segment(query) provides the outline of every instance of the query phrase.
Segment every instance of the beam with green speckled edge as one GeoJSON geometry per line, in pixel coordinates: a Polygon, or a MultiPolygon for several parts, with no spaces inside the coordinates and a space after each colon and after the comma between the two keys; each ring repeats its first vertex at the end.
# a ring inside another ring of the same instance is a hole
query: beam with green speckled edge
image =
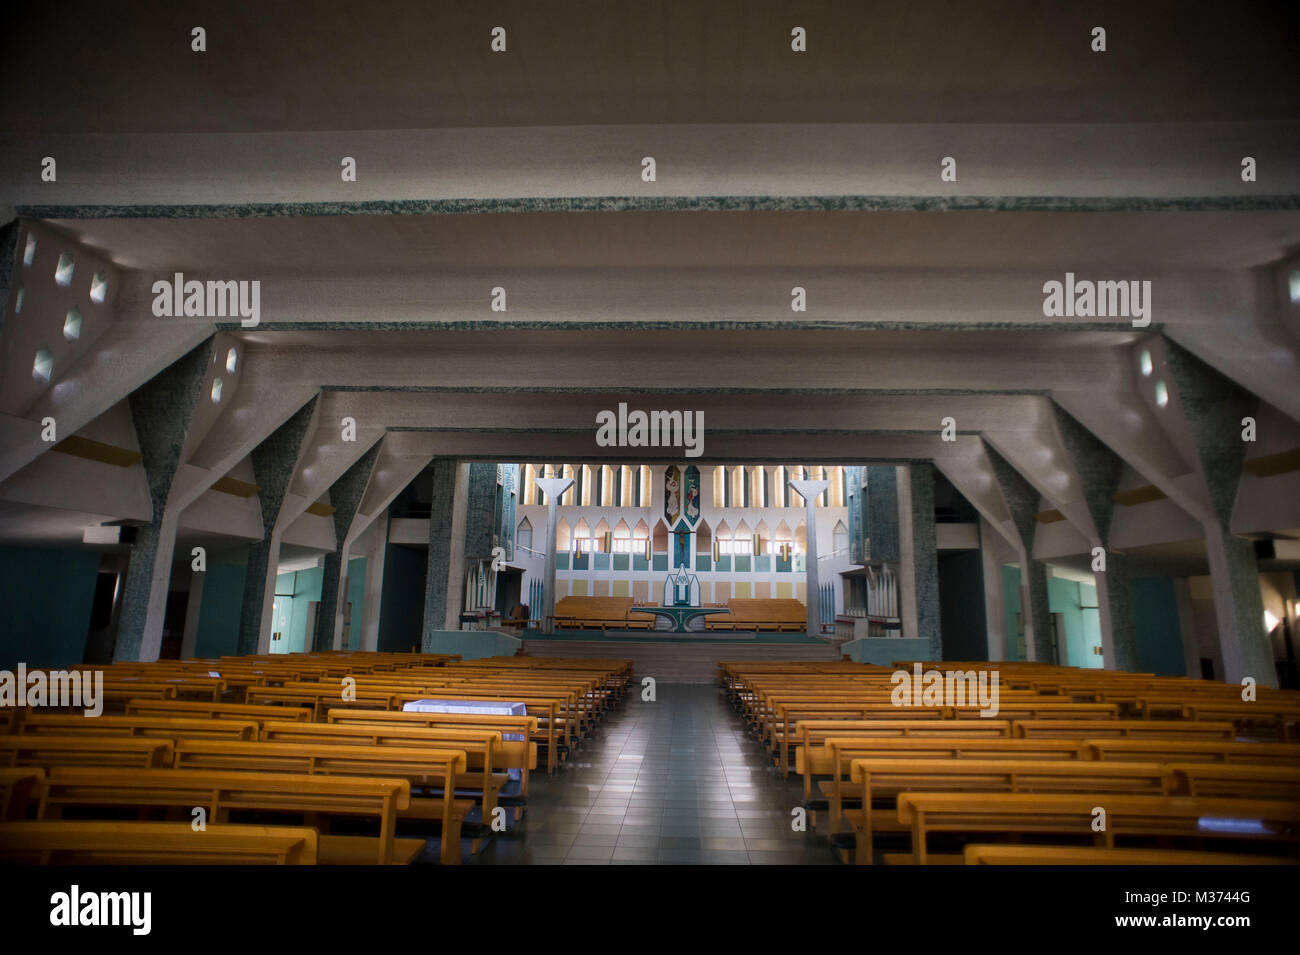
{"type": "Polygon", "coordinates": [[[293,203],[52,205],[16,206],[18,216],[47,219],[150,218],[245,218],[368,215],[454,215],[475,214],[644,211],[662,212],[755,211],[862,212],[916,211],[921,212],[1001,211],[1010,212],[1225,211],[1300,210],[1300,195],[1279,194],[1254,196],[1162,197],[984,196],[841,195],[763,196],[758,195],[657,197],[635,196],[472,198],[300,202],[293,203]]]}

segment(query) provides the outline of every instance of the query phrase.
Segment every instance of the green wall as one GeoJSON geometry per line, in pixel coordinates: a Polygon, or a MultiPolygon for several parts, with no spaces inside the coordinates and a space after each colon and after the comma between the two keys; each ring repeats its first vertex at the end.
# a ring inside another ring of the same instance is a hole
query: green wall
{"type": "Polygon", "coordinates": [[[346,600],[351,603],[351,625],[348,637],[348,649],[357,650],[361,649],[362,624],[364,617],[364,608],[366,565],[366,557],[350,559],[348,566],[348,591],[346,600]]]}
{"type": "Polygon", "coordinates": [[[428,550],[388,544],[386,548],[377,649],[381,651],[409,651],[411,647],[421,645],[423,625],[425,582],[428,559],[428,550]]]}
{"type": "Polygon", "coordinates": [[[942,655],[945,660],[988,660],[988,650],[982,557],[980,551],[972,550],[938,557],[938,569],[942,655]]]}
{"type": "Polygon", "coordinates": [[[83,661],[100,561],[98,552],[74,550],[0,547],[0,669],[14,670],[19,661],[33,667],[66,667],[83,661]]]}
{"type": "Polygon", "coordinates": [[[1003,565],[1001,579],[1004,616],[1005,658],[1009,661],[1024,660],[1023,655],[1019,652],[1020,638],[1017,633],[1017,616],[1021,611],[1020,571],[1017,565],[1003,565]]]}
{"type": "Polygon", "coordinates": [[[246,568],[244,564],[209,564],[203,580],[199,617],[195,638],[195,657],[209,658],[238,654],[238,637],[246,568]]]}
{"type": "Polygon", "coordinates": [[[1062,665],[1078,667],[1100,668],[1104,662],[1103,657],[1093,652],[1092,647],[1101,645],[1099,614],[1097,610],[1097,598],[1095,586],[1065,579],[1048,576],[1049,612],[1062,614],[1065,633],[1065,659],[1058,661],[1062,665]]]}
{"type": "Polygon", "coordinates": [[[1168,577],[1132,578],[1130,589],[1133,617],[1137,640],[1138,670],[1166,676],[1186,676],[1186,665],[1182,645],[1178,614],[1177,599],[1173,579],[1168,577]]]}

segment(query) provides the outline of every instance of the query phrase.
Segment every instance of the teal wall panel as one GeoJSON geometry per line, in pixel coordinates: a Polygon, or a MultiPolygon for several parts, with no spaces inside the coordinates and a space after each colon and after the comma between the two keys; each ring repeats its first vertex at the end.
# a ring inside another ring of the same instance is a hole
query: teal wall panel
{"type": "Polygon", "coordinates": [[[238,648],[241,608],[245,585],[246,566],[242,564],[209,564],[205,572],[195,639],[195,657],[210,658],[239,653],[238,648]]]}
{"type": "Polygon", "coordinates": [[[1165,676],[1186,676],[1186,665],[1182,647],[1176,595],[1173,579],[1168,577],[1132,578],[1130,590],[1133,618],[1136,634],[1139,671],[1165,676]]]}
{"type": "Polygon", "coordinates": [[[99,553],[78,550],[0,547],[0,668],[12,671],[20,661],[31,667],[66,667],[83,661],[100,561],[99,553]]]}
{"type": "Polygon", "coordinates": [[[1006,659],[1010,661],[1020,660],[1024,657],[1020,652],[1020,638],[1017,632],[1017,615],[1021,613],[1020,569],[1013,565],[1002,565],[1002,591],[1004,611],[1004,630],[1006,659]]]}
{"type": "Polygon", "coordinates": [[[428,553],[427,548],[413,548],[390,544],[386,548],[381,601],[378,647],[379,651],[404,652],[421,645],[424,614],[424,599],[428,553]]]}
{"type": "Polygon", "coordinates": [[[361,648],[362,625],[365,607],[365,582],[367,562],[365,557],[350,559],[348,566],[348,591],[346,599],[351,603],[351,626],[348,634],[347,645],[348,649],[357,650],[361,648]]]}

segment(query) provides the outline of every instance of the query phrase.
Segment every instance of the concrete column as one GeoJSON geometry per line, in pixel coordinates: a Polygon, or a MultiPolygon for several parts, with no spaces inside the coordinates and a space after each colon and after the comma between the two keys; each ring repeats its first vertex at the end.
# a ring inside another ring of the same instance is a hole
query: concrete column
{"type": "Polygon", "coordinates": [[[910,510],[910,544],[914,600],[916,611],[916,635],[928,643],[931,661],[942,659],[942,644],[937,555],[937,538],[934,515],[934,466],[928,462],[908,466],[908,502],[910,510]]]}
{"type": "Polygon", "coordinates": [[[333,517],[336,545],[335,551],[325,554],[321,601],[312,643],[315,650],[340,649],[343,623],[343,604],[346,600],[346,584],[353,523],[378,456],[380,445],[377,441],[330,488],[330,502],[334,509],[333,517]]]}
{"type": "Polygon", "coordinates": [[[200,619],[203,589],[206,576],[206,572],[193,572],[191,579],[186,609],[186,617],[181,646],[181,659],[192,658],[195,654],[197,635],[197,627],[200,619]]]}
{"type": "Polygon", "coordinates": [[[240,617],[238,654],[265,653],[269,651],[278,560],[283,529],[277,526],[281,509],[297,469],[298,461],[314,420],[317,398],[313,398],[253,450],[251,457],[263,522],[263,539],[250,545],[240,617]]]}
{"type": "Polygon", "coordinates": [[[806,534],[805,577],[806,632],[809,636],[818,637],[821,631],[819,570],[817,556],[815,500],[830,485],[828,480],[793,480],[788,483],[805,500],[806,516],[806,534]]]}
{"type": "Polygon", "coordinates": [[[1132,617],[1128,558],[1110,548],[1110,528],[1115,504],[1114,497],[1123,469],[1123,461],[1062,408],[1053,401],[1054,424],[1081,486],[1092,527],[1089,535],[1092,546],[1104,548],[1105,570],[1093,572],[1097,592],[1104,668],[1137,671],[1137,636],[1132,617]]]}
{"type": "Polygon", "coordinates": [[[1005,608],[1002,591],[1002,560],[999,555],[1006,546],[1001,536],[984,517],[980,517],[979,528],[984,588],[988,657],[989,661],[999,661],[1007,659],[1005,616],[1005,608]]]}
{"type": "Polygon", "coordinates": [[[123,661],[154,661],[159,656],[178,517],[177,509],[168,507],[173,480],[181,462],[181,451],[211,363],[212,343],[210,338],[129,396],[129,402],[152,502],[152,524],[138,528],[131,550],[124,579],[114,658],[123,661]]]}
{"type": "Polygon", "coordinates": [[[900,546],[897,467],[892,466],[869,466],[867,470],[866,500],[864,507],[865,531],[869,544],[868,561],[896,562],[900,560],[900,546]]]}
{"type": "Polygon", "coordinates": [[[896,489],[898,561],[899,613],[901,625],[901,636],[911,638],[919,636],[918,614],[912,518],[910,467],[900,465],[896,470],[896,489]]]}
{"type": "Polygon", "coordinates": [[[1026,640],[1026,654],[1029,659],[1049,663],[1057,663],[1057,649],[1052,639],[1048,598],[1046,564],[1033,558],[1033,548],[1039,499],[1038,493],[1010,462],[1003,458],[992,446],[985,442],[985,449],[1002,497],[1019,537],[1018,557],[1021,568],[1022,614],[1026,640]]]}
{"type": "Polygon", "coordinates": [[[464,542],[469,465],[449,459],[435,459],[432,469],[432,494],[423,632],[427,641],[435,631],[459,629],[465,577],[464,542]]]}
{"type": "Polygon", "coordinates": [[[366,582],[360,646],[362,650],[374,651],[378,649],[379,625],[382,609],[383,578],[388,537],[388,515],[386,511],[376,517],[364,539],[366,543],[366,582]]]}
{"type": "Polygon", "coordinates": [[[1259,686],[1277,687],[1276,665],[1271,643],[1264,628],[1264,608],[1257,562],[1252,542],[1232,535],[1224,526],[1207,525],[1205,543],[1211,576],[1225,682],[1239,684],[1244,677],[1253,677],[1259,686]]]}
{"type": "MultiPolygon", "coordinates": [[[[558,526],[557,507],[560,496],[575,482],[570,478],[552,478],[538,478],[537,483],[544,493],[547,504],[546,550],[543,577],[543,601],[541,612],[536,615],[546,627],[546,621],[554,616],[555,598],[557,533],[558,526]]],[[[653,537],[654,524],[651,524],[650,531],[653,537]]],[[[656,469],[652,469],[652,475],[656,469]]]]}
{"type": "Polygon", "coordinates": [[[1212,512],[1203,522],[1206,550],[1211,576],[1225,682],[1236,683],[1249,676],[1262,686],[1277,686],[1277,675],[1272,644],[1264,628],[1263,603],[1253,543],[1232,534],[1231,523],[1247,446],[1242,439],[1242,418],[1258,415],[1259,399],[1171,341],[1165,341],[1165,361],[1171,382],[1169,406],[1163,410],[1173,413],[1182,427],[1180,434],[1192,448],[1197,469],[1206,487],[1212,512]]]}
{"type": "Polygon", "coordinates": [[[1118,552],[1106,550],[1106,571],[1093,574],[1097,593],[1104,668],[1138,672],[1137,638],[1131,607],[1129,562],[1127,557],[1118,552]]]}

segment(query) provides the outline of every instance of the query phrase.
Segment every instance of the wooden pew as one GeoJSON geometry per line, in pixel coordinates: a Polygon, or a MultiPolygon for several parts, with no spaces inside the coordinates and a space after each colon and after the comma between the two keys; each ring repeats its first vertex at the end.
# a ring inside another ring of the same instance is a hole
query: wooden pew
{"type": "Polygon", "coordinates": [[[814,775],[831,775],[830,779],[817,781],[818,790],[827,801],[829,833],[840,832],[843,808],[850,803],[857,806],[859,793],[849,787],[852,759],[1005,759],[1020,760],[1083,759],[1087,755],[1083,747],[1073,740],[999,738],[927,737],[914,736],[887,738],[832,736],[824,741],[822,747],[808,746],[799,751],[804,758],[805,774],[805,793],[811,792],[810,783],[814,775]]]}
{"type": "MultiPolygon", "coordinates": [[[[329,724],[360,725],[368,724],[457,728],[478,728],[496,730],[503,734],[503,738],[508,734],[522,735],[527,742],[538,736],[538,719],[534,716],[419,712],[401,711],[340,710],[330,710],[326,716],[329,724]]],[[[554,752],[553,747],[548,760],[548,771],[554,767],[554,752]]]]}
{"type": "Polygon", "coordinates": [[[1204,865],[1300,865],[1300,860],[1262,856],[1204,851],[1133,848],[1112,848],[1089,846],[1048,846],[971,844],[964,847],[964,864],[969,865],[1068,865],[1072,866],[1119,865],[1158,865],[1163,866],[1204,865]]]}
{"type": "Polygon", "coordinates": [[[82,716],[58,714],[30,714],[19,727],[24,735],[39,734],[93,736],[134,736],[167,739],[210,737],[215,738],[256,739],[259,731],[259,723],[247,720],[142,716],[103,716],[88,719],[82,716]]]}
{"type": "Polygon", "coordinates": [[[862,809],[846,810],[843,815],[855,834],[855,863],[871,865],[875,832],[896,831],[899,821],[890,813],[879,819],[872,800],[916,792],[1089,793],[1099,802],[1114,794],[1161,795],[1168,794],[1168,775],[1159,763],[1096,762],[1087,760],[941,759],[852,759],[851,781],[860,787],[862,809]]]}
{"type": "MultiPolygon", "coordinates": [[[[863,738],[888,737],[910,737],[1007,738],[1011,736],[1012,722],[994,719],[973,721],[963,721],[940,719],[869,719],[865,720],[801,720],[794,726],[794,737],[796,741],[796,771],[799,767],[799,754],[819,745],[830,736],[851,736],[863,738]]],[[[785,736],[781,743],[781,758],[788,775],[790,738],[785,736]]]]}
{"type": "Polygon", "coordinates": [[[20,820],[26,817],[29,805],[41,795],[46,774],[44,768],[34,767],[17,767],[15,768],[0,768],[0,820],[20,820]]]}
{"type": "Polygon", "coordinates": [[[43,820],[0,823],[0,858],[8,863],[35,864],[103,865],[108,864],[143,865],[234,864],[315,865],[318,859],[318,834],[314,828],[231,825],[212,825],[198,833],[186,822],[85,821],[43,820]]]}
{"type": "Polygon", "coordinates": [[[563,597],[556,603],[553,617],[555,628],[574,629],[630,629],[649,630],[653,628],[655,619],[653,614],[631,611],[635,601],[630,597],[596,596],[579,596],[571,595],[563,597]]]}
{"type": "Polygon", "coordinates": [[[398,813],[399,818],[423,819],[440,822],[442,837],[441,860],[443,864],[459,864],[461,823],[474,804],[469,800],[455,799],[456,777],[466,769],[466,756],[462,750],[311,742],[202,740],[179,740],[175,747],[174,765],[177,770],[225,770],[338,776],[389,777],[406,779],[414,787],[440,787],[441,798],[411,797],[408,807],[398,813]]]}
{"type": "Polygon", "coordinates": [[[1090,837],[1112,849],[1117,838],[1140,837],[1257,839],[1294,844],[1300,840],[1300,805],[1294,802],[1244,799],[1206,799],[1177,796],[1147,796],[1082,794],[934,793],[907,792],[898,796],[898,820],[912,830],[912,863],[928,863],[927,836],[935,832],[980,833],[1028,833],[1090,837]],[[1107,811],[1105,832],[1093,832],[1094,809],[1100,805],[1107,811]],[[1241,826],[1221,827],[1199,825],[1203,818],[1238,821],[1241,826]]]}
{"type": "Polygon", "coordinates": [[[1164,768],[1172,777],[1172,792],[1198,797],[1272,799],[1290,800],[1300,802],[1300,765],[1287,766],[1214,762],[1198,762],[1189,764],[1167,763],[1164,768]]]}
{"type": "Polygon", "coordinates": [[[309,707],[202,702],[198,701],[151,700],[134,700],[127,703],[126,712],[130,715],[245,720],[259,721],[268,719],[281,720],[310,720],[313,712],[309,707]]]}
{"type": "Polygon", "coordinates": [[[1135,738],[1204,739],[1235,740],[1235,729],[1232,723],[1184,720],[1065,720],[1045,719],[1029,721],[1013,721],[1013,735],[1021,738],[1042,737],[1091,739],[1112,736],[1135,738]]]}
{"type": "Polygon", "coordinates": [[[1283,765],[1300,765],[1300,744],[1287,744],[1260,742],[1240,742],[1235,740],[1191,740],[1128,738],[1115,737],[1104,739],[1088,739],[1083,742],[1088,757],[1093,759],[1150,760],[1173,762],[1206,761],[1220,761],[1228,763],[1263,763],[1283,765]]]}
{"type": "Polygon", "coordinates": [[[342,708],[349,707],[369,709],[393,709],[396,705],[396,693],[380,691],[358,685],[349,692],[350,699],[344,698],[344,687],[341,682],[331,680],[308,685],[295,683],[290,685],[249,687],[246,691],[247,704],[267,706],[278,704],[309,708],[311,721],[319,720],[324,711],[332,707],[342,708]]]}
{"type": "Polygon", "coordinates": [[[193,807],[207,808],[209,823],[227,824],[230,811],[253,810],[306,814],[362,816],[380,821],[380,837],[320,835],[318,859],[322,864],[399,864],[411,862],[423,849],[425,840],[395,838],[396,813],[410,806],[410,783],[407,779],[228,771],[57,767],[48,771],[39,809],[40,819],[58,818],[64,808],[120,809],[153,807],[175,809],[188,816],[193,807]]]}
{"type": "Polygon", "coordinates": [[[317,742],[354,745],[428,747],[464,750],[467,760],[467,770],[456,779],[458,788],[471,792],[477,791],[485,824],[489,823],[501,799],[501,790],[509,785],[509,769],[520,770],[520,796],[508,798],[511,813],[516,822],[521,816],[522,804],[527,794],[528,772],[537,766],[537,746],[527,740],[503,740],[499,730],[371,724],[331,724],[269,721],[263,725],[262,739],[269,741],[294,742],[317,742]]]}
{"type": "Polygon", "coordinates": [[[728,613],[715,615],[707,619],[705,625],[707,630],[741,630],[798,632],[806,629],[807,613],[805,605],[796,599],[786,598],[733,598],[727,601],[728,613]]]}
{"type": "Polygon", "coordinates": [[[90,766],[131,766],[164,768],[171,765],[173,757],[173,744],[170,740],[153,737],[57,736],[41,733],[0,735],[0,767],[73,765],[90,766]]]}

